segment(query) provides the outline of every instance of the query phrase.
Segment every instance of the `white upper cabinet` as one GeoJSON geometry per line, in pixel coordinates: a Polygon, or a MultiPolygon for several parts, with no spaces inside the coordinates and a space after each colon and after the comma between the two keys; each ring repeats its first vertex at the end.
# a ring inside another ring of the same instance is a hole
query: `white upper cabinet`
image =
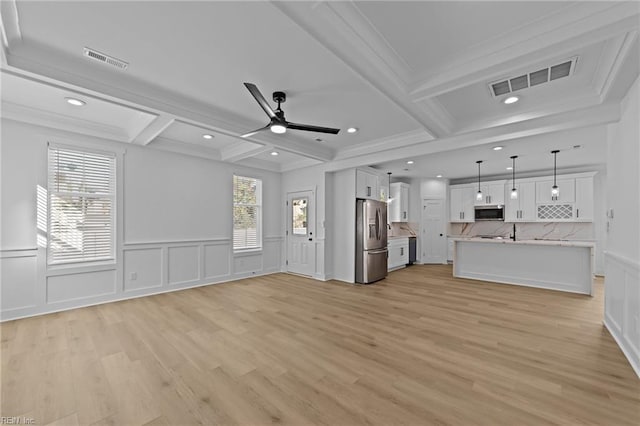
{"type": "Polygon", "coordinates": [[[516,186],[518,193],[518,197],[515,201],[510,198],[512,184],[508,181],[486,182],[480,186],[484,197],[481,201],[475,200],[478,186],[473,184],[455,185],[450,186],[450,222],[474,222],[474,207],[481,205],[505,205],[505,222],[592,222],[594,218],[594,178],[595,172],[588,172],[558,176],[556,180],[559,191],[558,198],[552,197],[551,192],[553,184],[553,176],[518,179],[516,186]]]}
{"type": "Polygon", "coordinates": [[[504,205],[505,201],[504,195],[505,189],[505,184],[503,180],[499,182],[486,182],[480,186],[483,195],[481,200],[477,200],[477,184],[475,187],[473,199],[474,205],[504,205]]]}
{"type": "Polygon", "coordinates": [[[380,198],[379,178],[378,175],[363,170],[357,169],[356,172],[356,198],[365,199],[370,199],[379,200],[380,198]]]}
{"type": "Polygon", "coordinates": [[[594,219],[594,188],[593,177],[575,178],[575,220],[581,222],[592,222],[594,219]]]}
{"type": "Polygon", "coordinates": [[[466,185],[450,186],[450,222],[475,222],[474,207],[474,203],[477,187],[466,185]]]}
{"type": "Polygon", "coordinates": [[[505,222],[532,222],[536,221],[536,186],[535,182],[522,182],[515,185],[518,192],[518,198],[514,200],[510,198],[511,194],[512,186],[508,185],[505,185],[504,195],[505,201],[505,222]]]}
{"type": "Polygon", "coordinates": [[[408,222],[409,198],[409,193],[410,185],[403,183],[391,183],[391,196],[392,200],[389,206],[389,222],[408,222]]]}
{"type": "Polygon", "coordinates": [[[546,180],[536,181],[536,200],[537,204],[554,204],[575,203],[575,179],[556,179],[557,184],[559,191],[558,197],[554,199],[551,194],[551,192],[553,185],[553,178],[546,180]]]}

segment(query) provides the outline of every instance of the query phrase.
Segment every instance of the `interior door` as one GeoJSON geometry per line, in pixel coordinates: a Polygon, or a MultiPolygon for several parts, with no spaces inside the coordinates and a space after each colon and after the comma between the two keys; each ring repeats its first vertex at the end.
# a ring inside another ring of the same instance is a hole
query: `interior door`
{"type": "Polygon", "coordinates": [[[436,200],[423,200],[423,208],[421,229],[422,231],[421,245],[422,249],[422,263],[446,263],[447,257],[447,243],[446,234],[444,200],[438,199],[436,200]]]}
{"type": "Polygon", "coordinates": [[[302,191],[300,192],[288,193],[287,202],[287,271],[293,273],[311,276],[315,273],[316,267],[316,249],[315,220],[315,200],[313,191],[302,191]]]}

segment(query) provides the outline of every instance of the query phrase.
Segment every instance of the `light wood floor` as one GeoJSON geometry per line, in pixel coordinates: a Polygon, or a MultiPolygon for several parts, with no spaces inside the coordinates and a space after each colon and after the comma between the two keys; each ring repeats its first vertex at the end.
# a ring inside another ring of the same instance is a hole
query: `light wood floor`
{"type": "Polygon", "coordinates": [[[115,303],[4,323],[2,327],[1,415],[33,418],[38,425],[53,423],[59,425],[271,424],[384,425],[400,424],[521,425],[567,424],[640,425],[640,382],[602,324],[603,306],[602,282],[598,281],[596,297],[592,297],[452,278],[450,266],[415,266],[392,273],[386,280],[371,286],[356,286],[335,282],[325,283],[285,274],[280,274],[115,303]]]}

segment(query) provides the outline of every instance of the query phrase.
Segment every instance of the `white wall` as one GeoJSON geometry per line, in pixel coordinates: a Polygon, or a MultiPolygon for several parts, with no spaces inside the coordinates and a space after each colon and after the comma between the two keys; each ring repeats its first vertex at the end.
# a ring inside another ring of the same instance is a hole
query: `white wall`
{"type": "Polygon", "coordinates": [[[2,217],[0,223],[0,307],[2,320],[235,279],[243,277],[280,271],[284,229],[280,174],[136,146],[123,144],[26,124],[3,120],[0,152],[2,217]],[[79,146],[89,146],[118,152],[119,183],[116,263],[62,268],[47,267],[44,245],[38,246],[38,237],[46,237],[45,232],[37,233],[38,186],[43,194],[47,185],[47,145],[48,141],[79,146]],[[231,186],[234,173],[263,179],[263,251],[256,253],[234,254],[232,249],[231,186]]]}
{"type": "Polygon", "coordinates": [[[608,231],[605,258],[605,324],[622,349],[637,373],[640,377],[640,119],[639,97],[640,89],[640,78],[636,80],[621,105],[621,122],[609,126],[607,162],[607,208],[613,212],[613,217],[608,220],[608,231]]]}

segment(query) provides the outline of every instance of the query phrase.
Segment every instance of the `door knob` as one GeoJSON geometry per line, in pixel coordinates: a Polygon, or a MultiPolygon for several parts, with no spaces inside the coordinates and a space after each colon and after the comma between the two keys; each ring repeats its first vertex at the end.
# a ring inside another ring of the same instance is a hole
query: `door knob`
{"type": "Polygon", "coordinates": [[[438,235],[442,237],[444,235],[442,233],[438,235]]]}

